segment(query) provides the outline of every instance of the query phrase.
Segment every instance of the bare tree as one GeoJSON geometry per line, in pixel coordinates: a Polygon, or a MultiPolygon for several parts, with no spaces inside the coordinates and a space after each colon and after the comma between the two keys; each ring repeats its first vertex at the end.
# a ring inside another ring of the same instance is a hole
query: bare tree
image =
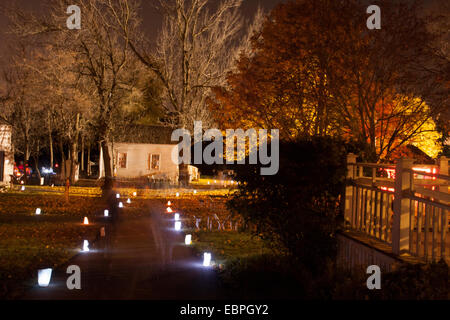
{"type": "MultiPolygon", "coordinates": [[[[163,99],[163,106],[169,116],[167,120],[170,125],[192,129],[194,121],[203,121],[205,126],[212,125],[212,118],[206,106],[206,101],[211,95],[211,88],[225,84],[226,74],[233,65],[238,54],[242,49],[241,42],[246,39],[246,34],[243,29],[244,24],[240,10],[243,0],[224,0],[215,5],[210,0],[159,0],[159,8],[163,15],[163,25],[157,43],[156,49],[152,50],[148,42],[144,39],[133,36],[123,27],[125,37],[130,42],[130,46],[140,61],[157,75],[166,90],[163,99]]],[[[119,25],[123,24],[123,19],[119,19],[119,25]]]]}
{"type": "Polygon", "coordinates": [[[39,81],[31,70],[23,67],[22,63],[25,59],[25,53],[22,49],[19,54],[14,60],[10,62],[9,67],[4,70],[4,80],[6,87],[6,95],[7,99],[3,99],[3,105],[0,114],[0,119],[12,125],[14,131],[13,140],[16,152],[23,155],[24,163],[27,166],[31,157],[36,161],[41,146],[40,141],[42,137],[42,130],[40,130],[41,124],[39,120],[42,112],[42,106],[36,101],[39,101],[37,96],[39,81]]]}
{"type": "MultiPolygon", "coordinates": [[[[50,13],[42,17],[38,17],[20,12],[12,11],[10,15],[14,32],[23,37],[31,37],[35,39],[40,39],[40,43],[47,43],[51,48],[51,52],[64,53],[74,58],[74,66],[67,72],[86,82],[85,90],[91,95],[92,103],[90,110],[90,123],[98,134],[103,151],[106,178],[112,177],[112,169],[108,143],[115,113],[120,107],[120,102],[124,91],[129,90],[129,84],[125,85],[123,80],[126,75],[129,59],[129,52],[128,41],[123,39],[119,32],[122,28],[131,34],[135,32],[137,25],[136,8],[131,1],[115,0],[81,0],[76,4],[81,8],[82,16],[82,28],[78,30],[70,30],[66,25],[67,16],[66,11],[72,1],[60,0],[49,0],[48,5],[50,13]],[[119,27],[116,23],[118,16],[123,23],[119,27]]],[[[75,139],[71,152],[74,157],[77,153],[79,132],[78,121],[75,121],[76,134],[70,138],[75,139]]]]}

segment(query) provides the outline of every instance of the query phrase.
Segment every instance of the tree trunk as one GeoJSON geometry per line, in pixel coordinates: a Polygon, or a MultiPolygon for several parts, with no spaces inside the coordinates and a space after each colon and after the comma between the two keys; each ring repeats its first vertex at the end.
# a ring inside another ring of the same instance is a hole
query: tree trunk
{"type": "Polygon", "coordinates": [[[39,151],[40,147],[39,146],[39,142],[36,147],[36,152],[33,157],[34,159],[35,169],[37,173],[39,181],[39,185],[40,184],[41,176],[39,169],[39,151]]]}
{"type": "Polygon", "coordinates": [[[50,168],[53,169],[54,163],[54,154],[53,147],[52,130],[51,123],[50,112],[48,112],[48,136],[49,140],[50,158],[50,168]]]}
{"type": "Polygon", "coordinates": [[[61,139],[60,138],[59,143],[61,154],[61,178],[63,182],[66,180],[66,158],[64,150],[64,147],[61,139]]]}
{"type": "Polygon", "coordinates": [[[84,161],[85,163],[84,154],[85,149],[84,146],[84,136],[82,136],[81,139],[81,171],[84,172],[85,170],[85,165],[84,161]]]}
{"type": "Polygon", "coordinates": [[[75,143],[72,142],[70,145],[69,150],[69,157],[70,163],[69,174],[68,178],[69,178],[71,184],[75,183],[74,182],[75,170],[75,147],[76,149],[75,143]]]}
{"type": "Polygon", "coordinates": [[[79,130],[80,114],[78,113],[77,115],[75,127],[75,136],[74,140],[71,145],[71,151],[70,158],[71,156],[71,161],[70,166],[71,164],[70,171],[70,181],[72,185],[75,183],[76,167],[78,163],[78,148],[79,130]]]}
{"type": "Polygon", "coordinates": [[[35,169],[37,173],[39,181],[40,184],[41,175],[39,169],[39,158],[38,160],[39,156],[37,155],[35,156],[33,156],[35,164],[35,169]]]}
{"type": "Polygon", "coordinates": [[[102,140],[101,145],[101,147],[103,155],[104,165],[105,179],[104,184],[102,188],[102,195],[105,199],[109,197],[111,192],[114,188],[114,183],[112,175],[111,156],[110,158],[108,142],[106,140],[102,140]]]}
{"type": "Polygon", "coordinates": [[[91,163],[90,165],[91,160],[90,158],[91,146],[89,142],[87,152],[87,175],[90,176],[91,176],[91,163]]]}
{"type": "Polygon", "coordinates": [[[27,168],[28,168],[30,156],[30,151],[28,139],[27,135],[25,135],[25,148],[24,171],[24,180],[26,185],[28,182],[27,168]]]}
{"type": "Polygon", "coordinates": [[[101,143],[101,147],[103,152],[104,168],[105,172],[105,177],[110,178],[112,178],[112,173],[111,158],[109,152],[109,147],[107,141],[103,140],[101,143]]]}

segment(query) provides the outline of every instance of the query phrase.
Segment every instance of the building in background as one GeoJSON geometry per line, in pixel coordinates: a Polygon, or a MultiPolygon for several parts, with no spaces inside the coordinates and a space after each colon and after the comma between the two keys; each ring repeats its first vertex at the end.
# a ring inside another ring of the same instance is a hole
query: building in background
{"type": "Polygon", "coordinates": [[[12,133],[12,126],[0,122],[0,186],[10,185],[11,181],[11,177],[14,173],[14,152],[11,139],[12,133]]]}
{"type": "Polygon", "coordinates": [[[198,168],[194,166],[190,165],[183,164],[179,166],[180,172],[180,181],[186,184],[188,184],[194,181],[198,181],[200,178],[200,173],[198,168]]]}

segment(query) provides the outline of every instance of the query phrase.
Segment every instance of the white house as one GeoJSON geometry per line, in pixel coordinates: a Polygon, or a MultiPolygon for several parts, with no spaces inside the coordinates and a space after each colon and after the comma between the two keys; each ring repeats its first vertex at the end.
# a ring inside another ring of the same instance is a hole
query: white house
{"type": "Polygon", "coordinates": [[[13,175],[14,169],[14,151],[12,145],[11,138],[12,132],[12,128],[10,125],[4,124],[0,122],[0,186],[10,185],[11,179],[11,175],[13,175]]]}
{"type": "MultiPolygon", "coordinates": [[[[115,132],[115,141],[110,143],[109,147],[111,160],[114,176],[120,179],[132,179],[146,177],[157,180],[167,180],[173,182],[178,182],[179,176],[179,168],[178,164],[172,161],[172,152],[176,152],[178,147],[177,142],[172,142],[171,137],[172,129],[166,127],[154,126],[135,126],[132,128],[128,128],[122,132],[115,132]]],[[[103,155],[100,151],[100,177],[105,177],[104,168],[103,155]]]]}

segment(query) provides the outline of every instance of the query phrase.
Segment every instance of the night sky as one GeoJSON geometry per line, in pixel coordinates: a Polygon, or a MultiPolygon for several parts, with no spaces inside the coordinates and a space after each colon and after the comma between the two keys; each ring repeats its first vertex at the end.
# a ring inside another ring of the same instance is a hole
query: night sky
{"type": "MultiPolygon", "coordinates": [[[[154,9],[153,4],[157,1],[153,0],[142,0],[142,7],[143,27],[150,38],[155,38],[161,23],[161,18],[158,12],[154,9]]],[[[244,16],[250,18],[254,14],[259,5],[260,5],[268,11],[273,8],[277,4],[288,0],[244,0],[243,8],[244,16]]],[[[35,10],[39,11],[42,7],[42,0],[0,0],[2,5],[6,5],[9,3],[17,3],[18,6],[31,10],[35,10]]],[[[6,48],[4,31],[6,30],[7,22],[5,17],[0,12],[0,59],[8,57],[8,51],[6,48]]],[[[449,0],[426,0],[425,2],[428,7],[439,10],[439,4],[449,0]]],[[[370,4],[374,1],[368,0],[368,4],[370,4]]],[[[77,0],[74,0],[74,4],[76,4],[77,0]]],[[[220,0],[212,0],[212,2],[218,1],[220,0]]]]}
{"type": "MultiPolygon", "coordinates": [[[[142,6],[143,27],[150,38],[156,38],[156,35],[161,24],[161,18],[158,12],[154,9],[153,4],[157,1],[149,0],[141,0],[142,6]]],[[[242,8],[245,16],[250,18],[255,12],[260,5],[268,11],[277,4],[285,0],[245,0],[242,8]]],[[[42,7],[40,0],[0,0],[2,4],[15,3],[19,6],[31,10],[39,11],[42,7]]],[[[7,24],[6,18],[0,14],[0,27],[2,31],[0,33],[0,57],[5,59],[8,55],[8,51],[6,48],[6,41],[4,32],[6,28],[7,24]]],[[[74,4],[76,4],[77,0],[74,0],[74,4]]]]}
{"type": "MultiPolygon", "coordinates": [[[[142,6],[141,15],[143,18],[143,28],[149,39],[156,39],[161,22],[161,17],[154,7],[155,0],[141,0],[142,6]]],[[[245,17],[250,19],[256,11],[259,5],[263,7],[268,12],[277,4],[288,0],[245,0],[242,8],[245,17]]],[[[0,63],[6,63],[9,59],[10,53],[8,46],[15,45],[12,43],[8,43],[5,33],[7,26],[7,20],[0,12],[0,63]]],[[[20,7],[30,10],[41,11],[43,8],[41,0],[0,0],[2,6],[15,3],[20,7]]],[[[425,3],[428,8],[439,11],[441,8],[440,4],[450,0],[426,0],[425,3]]],[[[372,3],[372,0],[361,0],[363,1],[367,1],[368,5],[372,3]]],[[[210,0],[213,2],[217,2],[220,0],[210,0]]],[[[74,4],[76,4],[77,0],[74,0],[74,4]]]]}

